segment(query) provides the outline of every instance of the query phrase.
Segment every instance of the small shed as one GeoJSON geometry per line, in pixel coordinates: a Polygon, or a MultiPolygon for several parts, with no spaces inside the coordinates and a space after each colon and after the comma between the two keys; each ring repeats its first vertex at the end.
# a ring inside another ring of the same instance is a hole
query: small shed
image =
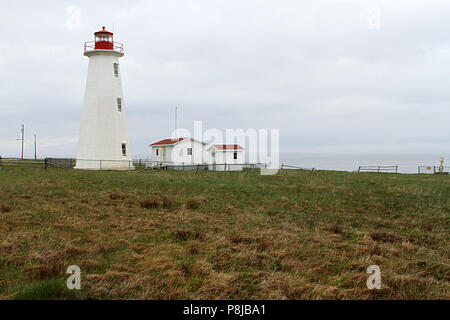
{"type": "Polygon", "coordinates": [[[245,160],[244,148],[237,144],[212,144],[208,150],[210,153],[210,159],[209,170],[218,171],[242,171],[245,160]]]}

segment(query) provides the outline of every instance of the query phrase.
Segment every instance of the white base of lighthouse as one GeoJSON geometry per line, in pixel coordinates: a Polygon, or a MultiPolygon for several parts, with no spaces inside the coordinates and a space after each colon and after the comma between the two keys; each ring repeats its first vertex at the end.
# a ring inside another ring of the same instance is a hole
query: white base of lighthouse
{"type": "Polygon", "coordinates": [[[83,54],[89,57],[89,64],[84,103],[83,107],[76,164],[75,169],[98,170],[133,170],[127,129],[119,63],[119,59],[124,53],[111,50],[97,50],[87,51],[83,54]]]}
{"type": "Polygon", "coordinates": [[[76,165],[73,169],[88,170],[134,170],[135,168],[131,161],[117,161],[111,160],[107,161],[103,160],[84,160],[76,159],[76,165]]]}

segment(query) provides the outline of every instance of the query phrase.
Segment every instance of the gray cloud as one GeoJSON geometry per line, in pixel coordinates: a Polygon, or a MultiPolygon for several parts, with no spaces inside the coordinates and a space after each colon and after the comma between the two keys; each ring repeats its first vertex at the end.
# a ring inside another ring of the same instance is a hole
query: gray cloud
{"type": "MultiPolygon", "coordinates": [[[[28,142],[34,133],[38,133],[41,156],[75,156],[87,69],[88,59],[82,55],[84,41],[91,41],[94,33],[103,25],[115,32],[115,40],[125,43],[125,54],[121,67],[132,153],[135,158],[149,155],[148,144],[169,135],[173,128],[174,106],[180,106],[180,125],[191,129],[195,120],[204,120],[206,128],[280,128],[281,152],[442,152],[450,149],[450,117],[448,81],[450,74],[450,38],[448,34],[450,7],[447,1],[324,1],[220,1],[216,0],[172,1],[122,1],[41,1],[37,2],[3,1],[0,5],[0,109],[0,154],[14,156],[21,150],[17,141],[21,124],[25,122],[28,142]],[[381,11],[381,27],[379,31],[366,28],[367,6],[378,6],[381,11]],[[80,29],[67,29],[67,7],[74,4],[82,8],[80,29]]],[[[28,145],[26,153],[31,157],[33,150],[28,145]]]]}

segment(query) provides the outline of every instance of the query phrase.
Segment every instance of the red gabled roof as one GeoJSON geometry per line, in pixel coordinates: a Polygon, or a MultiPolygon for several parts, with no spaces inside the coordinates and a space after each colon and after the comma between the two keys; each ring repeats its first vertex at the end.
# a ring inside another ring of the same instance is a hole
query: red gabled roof
{"type": "Polygon", "coordinates": [[[220,145],[215,144],[214,147],[219,150],[244,150],[244,148],[237,144],[232,145],[228,145],[224,144],[220,145]]]}
{"type": "Polygon", "coordinates": [[[164,139],[154,143],[149,146],[160,145],[171,145],[183,140],[187,138],[170,138],[168,139],[164,139]]]}

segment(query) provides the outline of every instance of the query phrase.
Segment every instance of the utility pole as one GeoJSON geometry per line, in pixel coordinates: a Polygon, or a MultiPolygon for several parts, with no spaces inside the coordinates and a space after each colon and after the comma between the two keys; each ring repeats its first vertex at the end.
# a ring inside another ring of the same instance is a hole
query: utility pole
{"type": "Polygon", "coordinates": [[[37,142],[36,133],[34,136],[34,148],[35,156],[35,160],[37,160],[37,142]]]}
{"type": "Polygon", "coordinates": [[[22,139],[21,137],[22,143],[22,147],[21,158],[23,161],[24,155],[24,125],[22,125],[22,139]]]}
{"type": "Polygon", "coordinates": [[[21,128],[21,139],[16,139],[19,141],[21,141],[21,158],[23,161],[24,151],[24,125],[22,125],[21,128]]]}

